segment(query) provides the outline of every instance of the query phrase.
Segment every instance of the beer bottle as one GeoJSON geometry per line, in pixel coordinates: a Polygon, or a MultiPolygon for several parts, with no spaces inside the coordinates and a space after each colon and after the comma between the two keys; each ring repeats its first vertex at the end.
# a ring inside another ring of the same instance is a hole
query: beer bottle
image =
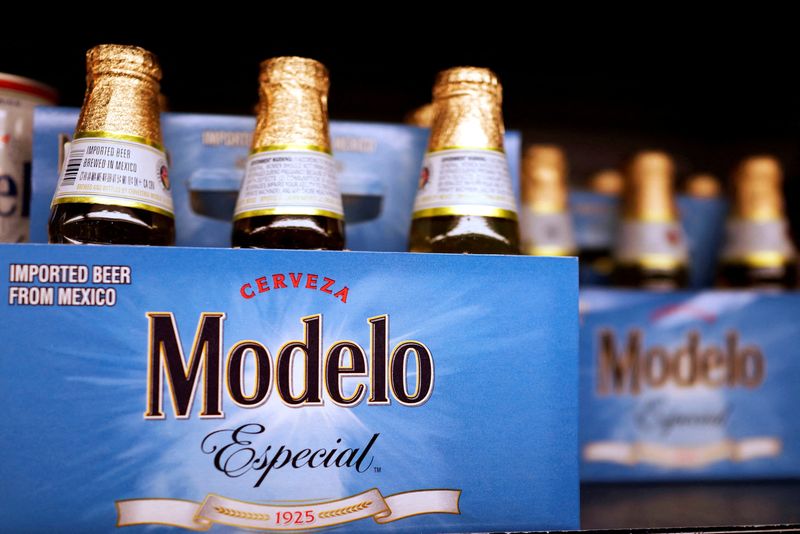
{"type": "Polygon", "coordinates": [[[433,103],[428,103],[417,108],[408,113],[404,119],[404,123],[415,126],[427,128],[431,127],[433,122],[434,108],[433,103]]]}
{"type": "Polygon", "coordinates": [[[611,196],[618,196],[622,193],[624,185],[624,180],[622,175],[617,169],[604,169],[592,175],[589,181],[590,190],[596,193],[611,196]]]}
{"type": "Polygon", "coordinates": [[[235,207],[232,241],[234,247],[301,249],[323,249],[340,250],[344,248],[344,215],[341,195],[336,177],[329,136],[327,102],[329,82],[328,70],[318,61],[297,57],[276,57],[261,63],[258,112],[256,126],[244,178],[235,207]]]}
{"type": "Polygon", "coordinates": [[[688,250],[673,196],[673,164],[671,158],[663,152],[647,151],[635,155],[626,167],[622,211],[614,251],[615,269],[613,275],[614,285],[662,290],[684,287],[688,284],[688,272],[687,268],[688,250]]]}
{"type": "Polygon", "coordinates": [[[789,236],[788,225],[785,217],[781,187],[782,171],[779,162],[769,155],[746,158],[737,168],[733,177],[733,195],[731,211],[726,226],[726,239],[722,254],[722,267],[720,271],[720,284],[729,287],[788,288],[797,286],[798,277],[795,248],[789,236]]]}
{"type": "Polygon", "coordinates": [[[516,204],[503,146],[503,126],[501,108],[501,86],[494,72],[484,68],[457,67],[439,72],[433,90],[434,119],[413,210],[409,249],[413,252],[519,254],[519,243],[516,204]]]}
{"type": "Polygon", "coordinates": [[[684,189],[686,195],[696,198],[703,199],[712,199],[720,196],[721,188],[720,184],[716,177],[710,174],[704,173],[699,173],[690,176],[687,178],[684,189]]]}
{"type": "Polygon", "coordinates": [[[155,55],[139,47],[116,45],[98,45],[87,52],[87,89],[73,139],[60,174],[60,178],[52,203],[48,229],[50,243],[154,245],[174,245],[175,231],[171,188],[166,157],[162,142],[158,100],[161,71],[155,55]]]}
{"type": "Polygon", "coordinates": [[[563,151],[557,147],[545,145],[532,145],[525,152],[522,164],[522,204],[520,214],[520,235],[523,253],[528,255],[555,256],[573,255],[576,251],[571,216],[568,210],[567,179],[567,163],[563,151]]]}

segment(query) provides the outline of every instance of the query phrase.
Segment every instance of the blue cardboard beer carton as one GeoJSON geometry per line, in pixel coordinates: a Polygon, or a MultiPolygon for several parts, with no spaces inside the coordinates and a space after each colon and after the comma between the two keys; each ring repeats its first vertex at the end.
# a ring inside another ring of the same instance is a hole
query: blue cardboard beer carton
{"type": "MultiPolygon", "coordinates": [[[[573,258],[229,249],[230,216],[249,142],[250,118],[165,114],[164,139],[171,153],[178,242],[188,247],[75,246],[38,244],[0,246],[0,322],[3,326],[0,384],[9,411],[0,445],[0,522],[10,530],[167,532],[309,531],[337,528],[350,532],[450,532],[578,528],[577,261],[573,258]]],[[[334,148],[341,164],[349,247],[377,250],[404,250],[426,131],[412,127],[333,123],[334,148]]],[[[58,171],[59,135],[72,133],[76,110],[38,109],[36,116],[32,239],[44,241],[49,204],[58,171]]],[[[512,136],[510,162],[515,172],[519,143],[512,136]]]]}
{"type": "Polygon", "coordinates": [[[0,245],[0,270],[5,295],[0,310],[5,333],[0,379],[8,413],[0,446],[2,523],[11,530],[107,531],[125,526],[170,525],[164,531],[181,529],[227,531],[219,525],[258,530],[307,530],[345,524],[348,531],[439,532],[576,528],[578,524],[577,411],[577,263],[575,259],[388,253],[47,245],[0,245]],[[535,298],[518,299],[535,287],[535,298]]]}
{"type": "Polygon", "coordinates": [[[800,362],[795,351],[800,341],[800,325],[791,319],[800,316],[800,293],[761,293],[753,291],[717,291],[662,293],[595,289],[581,293],[581,477],[588,481],[777,478],[800,478],[800,420],[796,414],[800,399],[800,362]]]}
{"type": "MultiPolygon", "coordinates": [[[[385,251],[407,251],[412,208],[428,137],[428,129],[402,125],[330,121],[331,139],[346,218],[346,247],[352,250],[385,251]]],[[[250,117],[175,113],[163,113],[161,122],[164,144],[168,152],[176,223],[176,245],[183,246],[230,247],[233,211],[250,146],[255,119],[250,117]]],[[[31,242],[47,242],[47,221],[60,167],[59,147],[73,134],[79,111],[75,108],[41,107],[36,109],[34,117],[34,165],[32,173],[31,242]]],[[[505,147],[515,191],[519,198],[519,166],[521,137],[517,131],[506,134],[505,147]]]]}

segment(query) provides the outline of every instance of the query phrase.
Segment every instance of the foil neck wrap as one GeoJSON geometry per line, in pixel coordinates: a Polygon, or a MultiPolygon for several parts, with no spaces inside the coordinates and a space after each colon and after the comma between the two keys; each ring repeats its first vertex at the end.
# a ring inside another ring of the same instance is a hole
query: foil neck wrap
{"type": "Polygon", "coordinates": [[[293,57],[279,57],[264,61],[261,65],[261,69],[256,129],[254,133],[252,148],[255,151],[272,147],[302,147],[326,152],[330,152],[327,103],[329,84],[327,69],[319,62],[309,59],[293,57]]]}
{"type": "Polygon", "coordinates": [[[745,159],[737,168],[733,176],[734,194],[734,200],[732,214],[734,218],[749,220],[776,220],[784,218],[784,211],[782,189],[782,183],[783,179],[781,166],[775,158],[768,156],[757,156],[745,159]]]}
{"type": "Polygon", "coordinates": [[[671,159],[666,153],[652,151],[639,153],[632,158],[626,169],[626,180],[623,201],[623,217],[629,220],[666,222],[679,220],[674,197],[673,183],[674,179],[674,165],[671,159]]]}
{"type": "Polygon", "coordinates": [[[433,92],[434,117],[429,144],[429,152],[450,148],[468,148],[497,150],[502,151],[504,130],[501,106],[502,89],[493,72],[488,69],[469,67],[458,67],[444,71],[438,75],[433,92]]]}
{"type": "Polygon", "coordinates": [[[567,211],[567,163],[566,158],[562,150],[556,146],[540,145],[533,145],[526,150],[523,158],[522,169],[522,201],[536,213],[561,213],[567,211]]]}
{"type": "Polygon", "coordinates": [[[160,145],[162,141],[159,111],[159,102],[161,71],[156,58],[153,54],[139,47],[118,45],[100,45],[89,50],[87,54],[87,89],[76,129],[76,134],[112,134],[136,137],[160,145]]]}

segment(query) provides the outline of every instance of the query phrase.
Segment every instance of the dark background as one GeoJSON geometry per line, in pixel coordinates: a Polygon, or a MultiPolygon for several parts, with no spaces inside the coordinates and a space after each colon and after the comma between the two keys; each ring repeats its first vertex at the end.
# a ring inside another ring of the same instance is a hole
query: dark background
{"type": "Polygon", "coordinates": [[[291,23],[276,24],[274,18],[242,10],[240,20],[215,23],[159,25],[154,21],[122,29],[116,24],[85,24],[80,31],[40,32],[34,35],[22,28],[0,54],[0,71],[31,77],[57,87],[63,105],[80,106],[85,86],[84,52],[96,43],[113,42],[140,45],[158,54],[164,73],[162,86],[171,111],[186,112],[250,114],[255,103],[259,61],[278,55],[302,55],[322,61],[331,71],[330,114],[335,119],[399,122],[408,111],[428,101],[436,71],[462,64],[491,67],[504,85],[504,112],[507,128],[522,129],[526,142],[557,142],[567,149],[574,183],[581,183],[591,172],[617,164],[627,153],[642,148],[662,148],[676,157],[679,180],[695,171],[710,171],[726,179],[739,158],[749,154],[771,153],[779,157],[785,167],[787,200],[792,218],[800,220],[800,155],[797,150],[800,139],[800,48],[789,16],[743,13],[737,25],[720,17],[693,22],[694,13],[680,13],[676,20],[650,14],[637,21],[620,18],[615,25],[597,21],[576,7],[570,18],[543,13],[515,30],[493,21],[434,21],[419,17],[390,28],[385,20],[343,25],[336,23],[323,32],[303,26],[302,7],[291,23]]]}

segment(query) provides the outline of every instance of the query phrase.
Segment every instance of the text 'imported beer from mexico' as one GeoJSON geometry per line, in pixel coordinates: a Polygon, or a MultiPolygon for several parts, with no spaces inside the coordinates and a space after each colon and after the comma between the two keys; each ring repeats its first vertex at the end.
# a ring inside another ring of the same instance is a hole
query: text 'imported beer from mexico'
{"type": "Polygon", "coordinates": [[[63,166],[52,204],[48,230],[50,243],[154,245],[173,245],[175,240],[175,230],[171,188],[166,155],[163,147],[159,113],[159,101],[161,70],[155,55],[139,47],[118,45],[98,45],[87,52],[87,89],[73,140],[63,166]]]}
{"type": "Polygon", "coordinates": [[[439,72],[433,90],[434,118],[427,153],[424,160],[413,211],[409,249],[413,252],[519,254],[519,236],[515,198],[503,145],[502,88],[495,74],[489,68],[457,67],[439,72]]]}
{"type": "Polygon", "coordinates": [[[522,204],[520,214],[520,234],[523,254],[546,256],[563,256],[575,254],[576,250],[571,217],[568,208],[567,175],[567,162],[563,151],[556,146],[540,145],[532,145],[525,151],[522,163],[522,204]]]}
{"type": "Polygon", "coordinates": [[[619,225],[614,251],[615,266],[613,280],[615,285],[648,289],[666,290],[684,287],[688,284],[688,249],[673,195],[673,183],[674,167],[671,158],[663,152],[645,151],[637,154],[630,160],[625,170],[625,187],[623,196],[622,215],[619,225]]]}
{"type": "Polygon", "coordinates": [[[344,248],[344,215],[341,195],[336,176],[329,135],[327,105],[329,78],[327,69],[318,61],[297,57],[276,57],[261,63],[258,114],[251,150],[235,210],[232,241],[233,247],[340,250],[344,248]]]}
{"type": "Polygon", "coordinates": [[[784,204],[782,190],[782,172],[779,162],[771,156],[749,157],[740,163],[733,176],[733,195],[731,211],[726,226],[726,239],[721,258],[720,281],[722,285],[732,287],[791,288],[797,285],[798,277],[795,248],[789,236],[788,224],[784,214],[784,204]]]}

